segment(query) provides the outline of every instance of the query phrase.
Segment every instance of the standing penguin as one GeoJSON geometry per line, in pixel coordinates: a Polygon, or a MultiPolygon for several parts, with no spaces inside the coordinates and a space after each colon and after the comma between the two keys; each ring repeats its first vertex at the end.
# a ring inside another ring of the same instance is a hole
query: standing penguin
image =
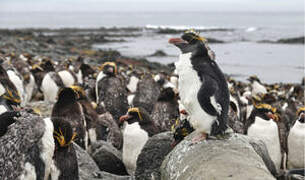
{"type": "Polygon", "coordinates": [[[53,135],[55,143],[55,150],[53,158],[53,163],[51,167],[51,179],[54,180],[77,180],[79,179],[78,168],[77,158],[73,143],[72,143],[76,136],[76,133],[73,133],[73,130],[69,122],[68,122],[62,118],[54,118],[52,119],[54,127],[53,135]]]}
{"type": "Polygon", "coordinates": [[[137,107],[141,107],[143,108],[150,113],[153,111],[154,104],[156,103],[158,98],[160,94],[160,90],[161,86],[153,79],[151,74],[149,73],[145,73],[147,74],[144,74],[139,82],[138,81],[137,88],[137,92],[136,90],[135,96],[133,100],[133,105],[137,107]]]}
{"type": "Polygon", "coordinates": [[[51,116],[52,120],[58,118],[64,119],[66,121],[70,123],[73,129],[73,131],[77,133],[77,138],[76,143],[84,149],[87,149],[88,143],[88,137],[86,129],[86,123],[84,114],[83,109],[80,103],[77,102],[78,94],[71,88],[62,88],[59,93],[57,102],[54,104],[51,116]]]}
{"type": "Polygon", "coordinates": [[[277,124],[274,120],[276,120],[277,119],[275,114],[276,110],[275,108],[268,104],[258,104],[260,105],[255,105],[255,107],[250,116],[248,120],[246,120],[245,127],[245,132],[248,136],[257,138],[261,140],[265,143],[266,146],[271,159],[272,159],[277,170],[277,171],[280,169],[282,156],[281,153],[281,148],[280,143],[279,132],[277,124]]]}
{"type": "Polygon", "coordinates": [[[305,168],[304,164],[305,162],[305,154],[304,156],[305,150],[305,107],[301,107],[303,108],[299,108],[297,112],[298,118],[294,125],[293,126],[290,130],[288,137],[288,167],[289,169],[294,168],[305,168]]]}
{"type": "Polygon", "coordinates": [[[129,108],[127,114],[125,115],[120,117],[120,123],[124,123],[123,132],[123,150],[122,159],[129,174],[133,175],[136,169],[136,164],[138,156],[149,137],[150,137],[158,132],[152,120],[151,120],[147,111],[142,108],[129,108]]]}
{"type": "Polygon", "coordinates": [[[14,124],[9,127],[7,132],[4,136],[0,137],[0,179],[4,180],[30,180],[34,179],[41,180],[47,180],[51,171],[52,157],[54,153],[55,146],[52,134],[53,134],[53,124],[49,118],[42,119],[41,117],[31,114],[25,112],[21,112],[21,117],[18,118],[14,124]]]}
{"type": "Polygon", "coordinates": [[[154,105],[154,107],[151,116],[152,119],[158,128],[161,132],[171,130],[172,125],[176,122],[175,121],[179,116],[179,111],[178,104],[175,92],[174,92],[173,88],[167,87],[169,88],[162,89],[159,97],[157,102],[154,105]]]}
{"type": "Polygon", "coordinates": [[[96,82],[96,96],[97,100],[98,110],[103,108],[107,111],[108,111],[113,115],[114,119],[118,124],[119,122],[119,117],[125,114],[128,108],[127,96],[127,92],[126,87],[120,78],[117,77],[117,67],[115,63],[111,62],[107,62],[102,65],[102,70],[98,75],[96,82]]]}
{"type": "Polygon", "coordinates": [[[229,104],[229,92],[226,80],[222,72],[214,60],[212,60],[209,54],[209,49],[205,43],[205,39],[201,37],[193,31],[187,31],[182,36],[182,38],[173,38],[169,40],[169,43],[173,44],[179,48],[182,53],[179,58],[179,61],[175,63],[177,73],[179,77],[179,93],[181,101],[190,117],[190,122],[196,131],[200,133],[200,136],[193,139],[193,143],[207,138],[207,135],[214,135],[224,134],[227,127],[227,123],[229,104]]]}
{"type": "Polygon", "coordinates": [[[267,89],[266,88],[261,82],[257,76],[251,76],[247,79],[251,82],[252,93],[251,91],[252,95],[252,96],[263,95],[267,93],[267,89]]]}

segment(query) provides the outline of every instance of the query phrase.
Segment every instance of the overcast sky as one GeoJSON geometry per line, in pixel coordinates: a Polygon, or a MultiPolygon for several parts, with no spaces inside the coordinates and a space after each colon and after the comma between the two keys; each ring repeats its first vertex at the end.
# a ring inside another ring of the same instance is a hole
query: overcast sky
{"type": "Polygon", "coordinates": [[[39,11],[92,11],[96,12],[115,11],[283,11],[304,12],[304,0],[0,0],[0,12],[39,11]]]}

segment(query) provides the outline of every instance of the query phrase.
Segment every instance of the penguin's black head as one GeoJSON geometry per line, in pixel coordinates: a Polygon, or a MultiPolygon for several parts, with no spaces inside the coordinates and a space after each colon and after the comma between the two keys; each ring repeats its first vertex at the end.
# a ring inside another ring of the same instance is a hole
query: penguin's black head
{"type": "Polygon", "coordinates": [[[202,37],[200,37],[195,31],[189,30],[191,31],[187,31],[180,37],[182,38],[171,38],[169,41],[169,43],[173,44],[180,49],[182,53],[192,53],[192,56],[208,56],[208,50],[205,44],[206,43],[206,39],[202,37]]]}
{"type": "Polygon", "coordinates": [[[89,65],[84,63],[82,63],[80,67],[80,69],[82,72],[83,77],[87,77],[93,75],[95,72],[93,68],[89,65]]]}
{"type": "Polygon", "coordinates": [[[84,90],[81,86],[77,85],[72,85],[74,86],[69,87],[74,90],[75,93],[77,93],[77,98],[80,99],[86,99],[87,98],[86,94],[84,90]]]}
{"type": "Polygon", "coordinates": [[[247,79],[247,80],[251,82],[252,83],[255,81],[259,82],[260,83],[261,83],[260,79],[255,75],[251,76],[247,79]]]}
{"type": "Polygon", "coordinates": [[[6,71],[0,64],[0,78],[8,78],[8,76],[6,71]]]}
{"type": "Polygon", "coordinates": [[[163,89],[161,89],[161,92],[158,98],[158,101],[168,101],[173,100],[176,96],[175,92],[174,92],[173,88],[169,87],[163,89]]]}
{"type": "Polygon", "coordinates": [[[117,73],[117,65],[113,62],[106,62],[101,66],[101,70],[104,71],[102,72],[110,76],[115,76],[117,73]]]}
{"type": "Polygon", "coordinates": [[[279,120],[277,115],[276,112],[276,108],[275,108],[268,104],[258,104],[260,105],[255,105],[255,108],[256,116],[262,117],[260,118],[267,120],[274,119],[272,120],[277,121],[279,120]]]}
{"type": "Polygon", "coordinates": [[[130,124],[134,123],[135,122],[139,122],[139,124],[141,124],[146,121],[149,117],[149,115],[147,111],[143,108],[137,107],[133,108],[129,108],[127,114],[120,117],[120,124],[121,124],[126,121],[127,122],[130,124]]]}
{"type": "Polygon", "coordinates": [[[54,118],[56,119],[52,119],[54,128],[53,135],[56,147],[56,150],[64,149],[68,147],[74,140],[76,136],[76,133],[74,133],[70,123],[69,122],[59,118],[54,118]]]}
{"type": "Polygon", "coordinates": [[[297,110],[298,121],[302,123],[305,123],[305,107],[302,107],[297,110]]]}
{"type": "Polygon", "coordinates": [[[66,88],[68,87],[64,88],[63,88],[59,91],[58,96],[58,102],[63,102],[70,101],[68,102],[75,101],[79,98],[79,97],[78,93],[74,90],[71,88],[66,88]]]}
{"type": "Polygon", "coordinates": [[[54,71],[55,71],[54,64],[52,60],[48,59],[43,59],[41,63],[39,64],[42,69],[47,72],[54,71]]]}

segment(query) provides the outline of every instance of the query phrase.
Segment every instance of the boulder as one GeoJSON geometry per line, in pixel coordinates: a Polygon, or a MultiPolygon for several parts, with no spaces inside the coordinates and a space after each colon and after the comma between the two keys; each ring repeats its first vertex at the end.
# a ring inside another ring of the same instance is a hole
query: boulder
{"type": "Polygon", "coordinates": [[[100,172],[96,172],[94,176],[94,178],[87,179],[90,180],[134,180],[134,178],[130,176],[121,176],[112,174],[107,172],[101,171],[100,172]]]}
{"type": "Polygon", "coordinates": [[[92,157],[97,164],[100,170],[103,171],[118,175],[128,175],[128,174],[124,165],[122,161],[122,155],[120,151],[119,151],[109,143],[101,140],[100,140],[91,145],[91,151],[90,153],[92,157]]]}
{"type": "Polygon", "coordinates": [[[76,153],[79,167],[79,176],[80,180],[132,180],[134,179],[130,176],[120,176],[106,172],[102,171],[100,171],[97,165],[88,153],[79,146],[77,144],[73,143],[75,148],[76,153]]]}
{"type": "Polygon", "coordinates": [[[161,178],[160,173],[160,167],[165,157],[172,149],[171,144],[174,140],[173,138],[173,134],[170,132],[165,132],[153,136],[147,141],[138,157],[137,162],[137,168],[135,174],[135,179],[140,180],[152,179],[157,180],[161,178]]]}
{"type": "Polygon", "coordinates": [[[79,174],[80,180],[86,180],[92,178],[93,178],[95,173],[100,171],[96,163],[95,162],[88,153],[75,143],[73,143],[76,153],[79,169],[79,174]]]}
{"type": "MultiPolygon", "coordinates": [[[[185,179],[215,179],[213,180],[227,179],[242,180],[247,179],[258,180],[262,179],[267,180],[273,180],[275,179],[270,172],[263,161],[262,156],[266,161],[270,160],[268,153],[263,150],[266,149],[265,144],[260,141],[252,139],[247,136],[239,134],[230,134],[223,139],[215,140],[202,141],[196,144],[192,144],[192,138],[198,134],[192,133],[176,146],[167,156],[163,162],[161,168],[161,179],[167,180],[176,179],[174,180],[185,179]],[[255,145],[256,150],[252,147],[255,145]],[[260,156],[257,152],[261,152],[260,156]]],[[[268,164],[272,164],[272,162],[268,162],[268,164]]]]}

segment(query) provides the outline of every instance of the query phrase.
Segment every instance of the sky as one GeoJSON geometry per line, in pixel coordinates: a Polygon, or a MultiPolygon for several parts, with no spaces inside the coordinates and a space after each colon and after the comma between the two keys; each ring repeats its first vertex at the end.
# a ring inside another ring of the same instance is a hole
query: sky
{"type": "Polygon", "coordinates": [[[0,0],[0,12],[26,12],[37,11],[72,12],[83,11],[88,12],[127,11],[192,11],[261,11],[273,11],[304,12],[304,0],[0,0]]]}

